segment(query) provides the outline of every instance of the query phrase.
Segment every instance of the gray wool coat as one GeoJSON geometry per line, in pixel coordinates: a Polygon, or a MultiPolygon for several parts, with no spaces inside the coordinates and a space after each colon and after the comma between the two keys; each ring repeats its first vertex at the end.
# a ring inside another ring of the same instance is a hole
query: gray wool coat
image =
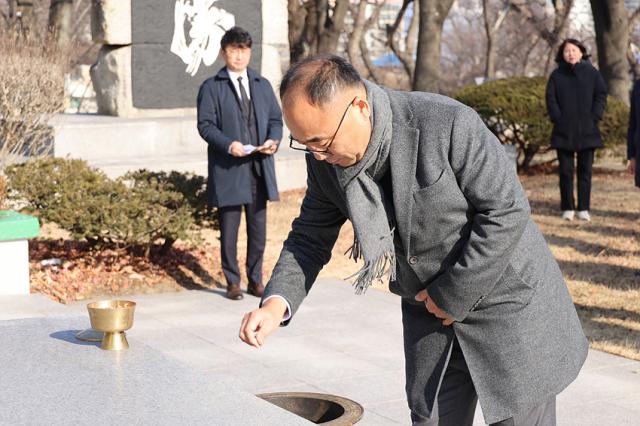
{"type": "MultiPolygon", "coordinates": [[[[530,207],[513,167],[509,164],[502,146],[473,110],[451,99],[434,94],[388,91],[392,112],[393,134],[390,153],[390,169],[396,221],[396,281],[390,284],[391,291],[401,296],[404,304],[417,304],[414,295],[425,287],[437,305],[457,321],[449,328],[425,310],[424,315],[431,320],[429,327],[412,331],[410,318],[405,317],[405,349],[407,372],[407,391],[411,410],[428,417],[448,360],[453,334],[457,337],[470,371],[486,421],[491,424],[541,404],[564,389],[577,375],[586,357],[588,345],[561,272],[538,228],[530,217],[530,207]],[[423,403],[414,401],[416,393],[423,394],[423,403]]],[[[307,155],[308,189],[265,292],[264,298],[277,294],[288,300],[293,315],[309,292],[321,268],[328,262],[340,228],[349,215],[333,166],[307,155]]]]}

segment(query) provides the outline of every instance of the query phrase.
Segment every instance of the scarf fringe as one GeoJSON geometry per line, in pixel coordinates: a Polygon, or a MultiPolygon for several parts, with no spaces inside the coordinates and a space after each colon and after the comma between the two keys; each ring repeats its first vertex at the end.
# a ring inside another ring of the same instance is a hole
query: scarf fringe
{"type": "Polygon", "coordinates": [[[371,261],[366,261],[363,267],[356,273],[346,278],[346,280],[356,277],[353,283],[354,288],[357,295],[364,294],[373,282],[375,280],[381,281],[385,276],[389,276],[392,281],[395,280],[395,253],[392,251],[387,251],[375,260],[371,261]]]}
{"type": "MultiPolygon", "coordinates": [[[[360,270],[345,279],[346,280],[356,277],[352,285],[356,288],[355,294],[364,294],[370,285],[376,280],[382,281],[385,276],[388,276],[392,282],[396,279],[395,268],[396,261],[395,254],[395,250],[391,249],[386,251],[375,260],[366,261],[360,270]]],[[[356,262],[363,258],[360,244],[354,232],[354,243],[345,253],[356,262]]],[[[390,232],[389,237],[393,238],[395,227],[393,227],[390,232]]]]}

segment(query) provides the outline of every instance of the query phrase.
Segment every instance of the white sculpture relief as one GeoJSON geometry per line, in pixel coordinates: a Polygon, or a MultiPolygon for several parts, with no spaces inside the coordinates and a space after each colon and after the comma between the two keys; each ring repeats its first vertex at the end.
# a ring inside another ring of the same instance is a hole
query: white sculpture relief
{"type": "Polygon", "coordinates": [[[235,17],[231,13],[212,5],[218,0],[176,0],[174,12],[174,32],[170,51],[180,57],[187,66],[185,71],[192,76],[197,73],[201,63],[210,66],[215,62],[220,48],[220,40],[226,31],[235,25],[235,17]]]}

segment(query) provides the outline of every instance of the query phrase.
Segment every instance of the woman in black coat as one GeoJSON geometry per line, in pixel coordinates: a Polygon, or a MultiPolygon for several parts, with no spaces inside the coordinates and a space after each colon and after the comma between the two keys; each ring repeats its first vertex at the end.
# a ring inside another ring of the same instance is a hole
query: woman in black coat
{"type": "Polygon", "coordinates": [[[561,44],[556,57],[557,67],[552,73],[547,84],[546,95],[547,110],[553,124],[551,147],[557,150],[559,166],[562,218],[573,221],[575,208],[573,189],[574,161],[577,155],[578,218],[590,221],[590,200],[592,167],[595,149],[603,147],[597,121],[602,119],[605,110],[607,93],[604,81],[599,71],[592,66],[588,60],[589,56],[584,45],[576,39],[567,39],[561,44]]]}

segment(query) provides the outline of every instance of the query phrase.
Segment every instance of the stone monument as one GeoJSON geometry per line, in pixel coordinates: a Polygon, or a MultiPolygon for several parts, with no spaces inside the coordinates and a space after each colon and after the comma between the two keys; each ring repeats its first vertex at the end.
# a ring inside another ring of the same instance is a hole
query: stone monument
{"type": "Polygon", "coordinates": [[[94,42],[102,45],[97,61],[92,67],[91,75],[96,95],[99,114],[124,117],[169,116],[195,115],[195,102],[198,88],[205,79],[215,74],[224,64],[219,55],[220,39],[226,30],[235,25],[245,28],[253,37],[253,52],[250,66],[260,72],[276,87],[288,63],[287,0],[92,0],[92,35],[94,42]]]}
{"type": "MultiPolygon", "coordinates": [[[[55,131],[54,156],[80,158],[101,169],[111,177],[117,177],[129,171],[143,168],[154,171],[193,172],[207,176],[207,145],[198,134],[196,126],[196,100],[199,87],[204,80],[216,74],[224,63],[218,56],[220,39],[226,30],[235,25],[243,27],[251,33],[253,40],[251,66],[269,80],[276,91],[289,61],[287,0],[92,0],[92,38],[102,46],[97,59],[90,72],[99,114],[60,114],[52,121],[55,131]]],[[[306,183],[306,170],[304,156],[290,150],[286,142],[287,132],[276,158],[276,176],[280,190],[304,187],[306,183]]]]}

